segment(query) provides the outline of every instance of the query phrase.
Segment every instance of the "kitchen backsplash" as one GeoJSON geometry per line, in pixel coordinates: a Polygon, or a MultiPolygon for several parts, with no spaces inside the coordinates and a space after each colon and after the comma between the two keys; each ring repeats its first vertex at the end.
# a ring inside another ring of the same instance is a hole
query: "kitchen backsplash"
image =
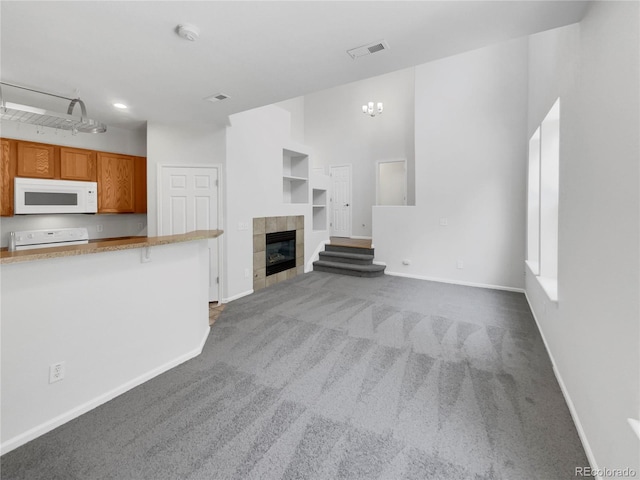
{"type": "Polygon", "coordinates": [[[28,230],[62,228],[87,227],[90,239],[109,238],[129,236],[147,236],[147,214],[102,214],[98,215],[82,214],[62,215],[22,215],[0,218],[0,247],[8,247],[9,232],[28,230]]]}

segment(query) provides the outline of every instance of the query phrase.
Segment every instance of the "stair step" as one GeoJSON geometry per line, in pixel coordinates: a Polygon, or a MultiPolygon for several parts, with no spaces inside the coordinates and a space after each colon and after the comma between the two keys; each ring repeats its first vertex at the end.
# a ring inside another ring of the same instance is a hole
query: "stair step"
{"type": "Polygon", "coordinates": [[[382,276],[386,267],[383,265],[377,265],[373,264],[367,265],[360,265],[348,264],[337,262],[319,260],[313,263],[314,271],[317,271],[363,277],[373,277],[382,276]]]}
{"type": "Polygon", "coordinates": [[[366,255],[374,255],[374,248],[369,248],[355,247],[338,245],[326,244],[325,247],[325,251],[330,252],[337,252],[357,254],[366,255]]]}
{"type": "Polygon", "coordinates": [[[368,265],[372,264],[374,257],[373,255],[354,253],[350,253],[329,251],[319,252],[320,260],[339,263],[362,265],[368,265]]]}

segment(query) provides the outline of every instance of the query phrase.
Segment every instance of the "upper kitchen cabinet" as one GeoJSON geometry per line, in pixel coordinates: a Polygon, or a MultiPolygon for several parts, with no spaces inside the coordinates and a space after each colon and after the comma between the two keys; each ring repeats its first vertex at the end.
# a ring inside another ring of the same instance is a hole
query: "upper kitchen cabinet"
{"type": "Polygon", "coordinates": [[[94,151],[67,147],[60,147],[60,178],[64,180],[87,181],[96,181],[97,174],[96,161],[96,152],[94,151]]]}
{"type": "Polygon", "coordinates": [[[19,141],[17,144],[17,167],[16,176],[21,177],[38,178],[53,179],[57,177],[56,173],[56,147],[53,145],[19,141]]]}
{"type": "Polygon", "coordinates": [[[16,144],[14,141],[7,139],[0,139],[0,216],[13,216],[14,194],[14,183],[16,155],[15,156],[16,144]]]}
{"type": "Polygon", "coordinates": [[[146,157],[138,157],[109,153],[97,152],[98,209],[98,213],[147,213],[146,157]]]}
{"type": "Polygon", "coordinates": [[[134,157],[116,154],[98,152],[97,157],[98,204],[98,213],[135,213],[135,164],[134,157]]]}
{"type": "Polygon", "coordinates": [[[134,163],[134,178],[135,200],[135,213],[147,213],[147,161],[146,157],[133,157],[134,163]]]}
{"type": "Polygon", "coordinates": [[[84,149],[12,139],[0,138],[1,145],[0,156],[0,216],[12,216],[14,212],[14,178],[18,177],[78,181],[88,181],[97,182],[98,192],[98,213],[147,213],[146,157],[142,157],[84,149]]]}

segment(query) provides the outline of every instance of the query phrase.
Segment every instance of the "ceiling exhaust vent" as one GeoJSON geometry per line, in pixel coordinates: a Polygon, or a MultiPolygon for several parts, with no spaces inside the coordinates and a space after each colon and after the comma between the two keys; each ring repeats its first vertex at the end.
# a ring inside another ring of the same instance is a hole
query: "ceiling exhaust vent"
{"type": "Polygon", "coordinates": [[[379,52],[384,50],[388,50],[389,46],[387,42],[383,40],[381,40],[372,43],[349,50],[347,52],[351,57],[353,59],[379,52]]]}
{"type": "Polygon", "coordinates": [[[216,102],[224,100],[230,98],[229,95],[223,94],[224,93],[219,93],[205,98],[204,100],[212,102],[216,102]]]}

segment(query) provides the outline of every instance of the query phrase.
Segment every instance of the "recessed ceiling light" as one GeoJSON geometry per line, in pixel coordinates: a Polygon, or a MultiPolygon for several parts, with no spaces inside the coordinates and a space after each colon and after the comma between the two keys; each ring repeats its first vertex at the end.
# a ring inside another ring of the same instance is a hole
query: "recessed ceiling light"
{"type": "Polygon", "coordinates": [[[127,109],[128,107],[128,106],[122,103],[115,103],[112,105],[116,108],[121,109],[127,109]]]}

